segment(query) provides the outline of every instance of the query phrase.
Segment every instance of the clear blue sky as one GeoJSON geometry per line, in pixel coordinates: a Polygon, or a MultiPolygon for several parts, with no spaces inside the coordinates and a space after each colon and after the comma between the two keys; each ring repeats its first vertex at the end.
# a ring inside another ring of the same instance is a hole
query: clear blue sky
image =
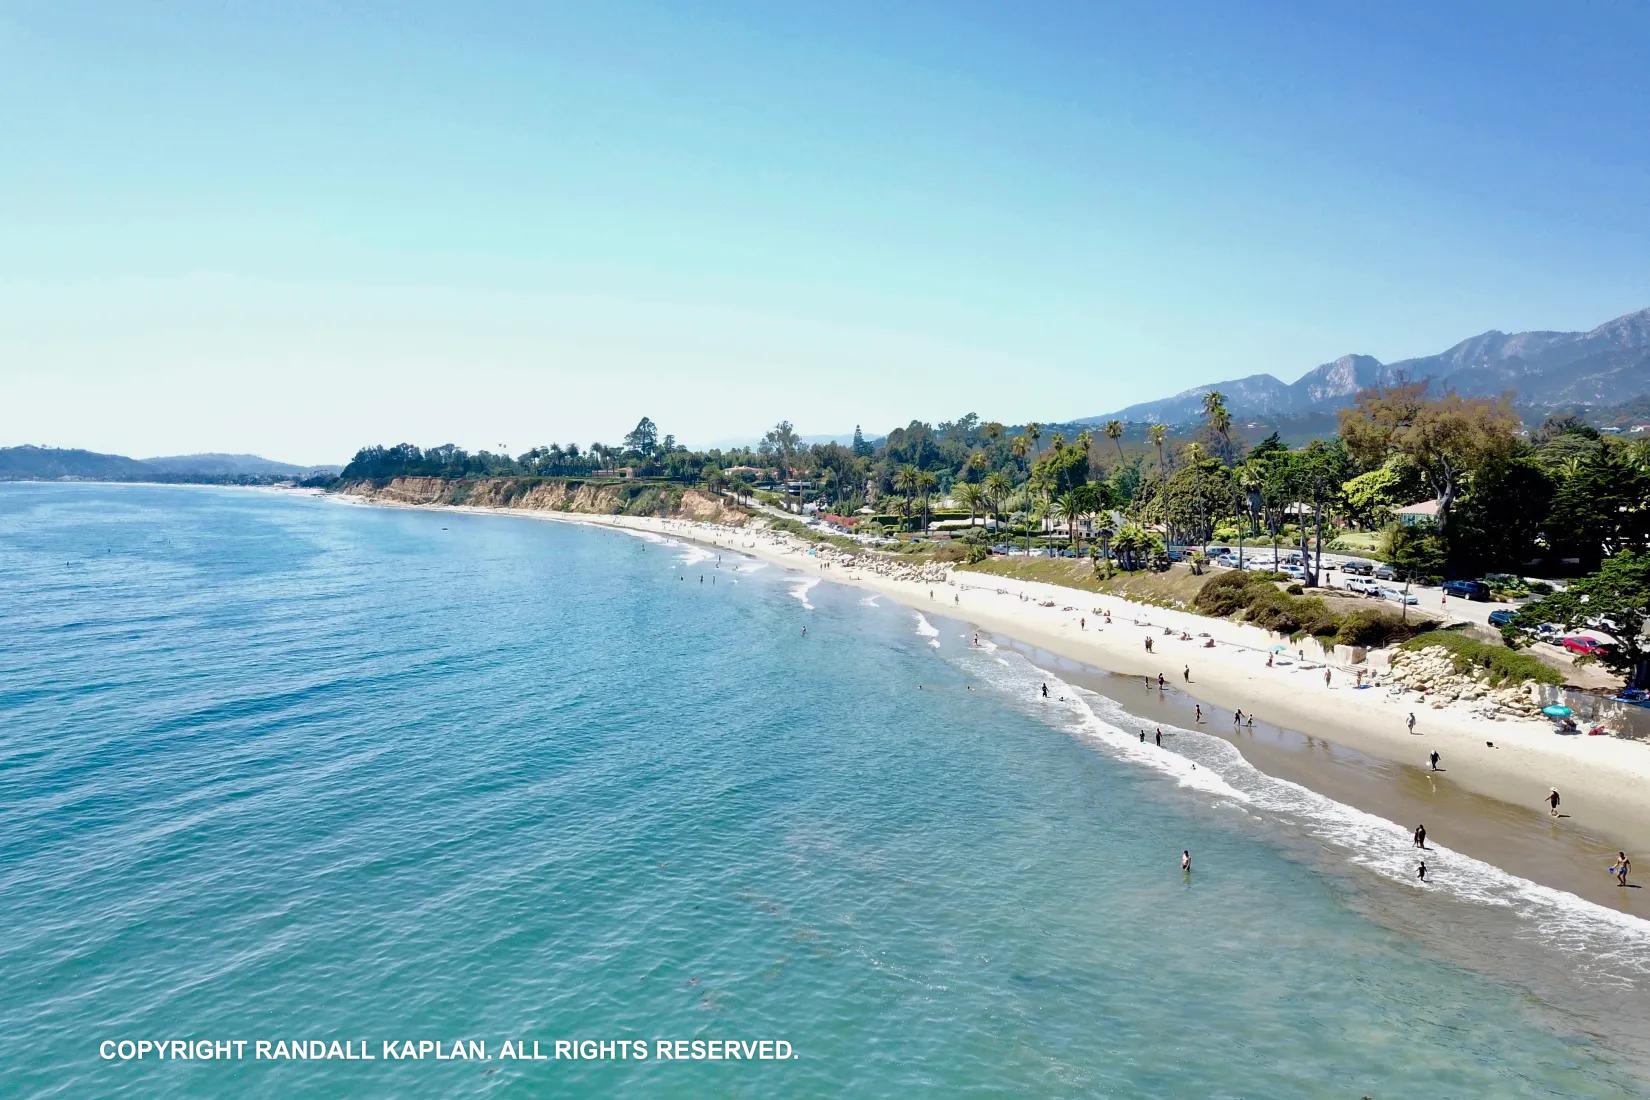
{"type": "Polygon", "coordinates": [[[1641,4],[1103,4],[329,5],[86,5],[12,0],[0,16],[0,439],[145,454],[231,448],[299,461],[338,461],[366,441],[487,445],[618,438],[644,412],[690,443],[750,435],[783,416],[807,434],[977,413],[1007,421],[1088,416],[1208,381],[1267,370],[1287,379],[1347,351],[1393,359],[1433,352],[1484,329],[1585,328],[1650,303],[1650,10],[1641,4]]]}

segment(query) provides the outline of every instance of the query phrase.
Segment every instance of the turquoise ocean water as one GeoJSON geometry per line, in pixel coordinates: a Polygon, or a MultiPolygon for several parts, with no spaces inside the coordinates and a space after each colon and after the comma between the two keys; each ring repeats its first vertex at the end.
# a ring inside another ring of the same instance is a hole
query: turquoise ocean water
{"type": "Polygon", "coordinates": [[[1646,940],[1630,922],[1443,853],[1437,889],[1418,891],[1379,823],[1243,769],[1217,740],[1183,735],[1173,759],[1138,749],[1122,705],[1054,680],[1055,700],[1038,699],[1039,670],[1011,649],[969,646],[963,625],[778,568],[610,531],[503,517],[368,508],[269,492],[0,484],[0,1096],[671,1096],[1642,1097],[1646,940]],[[100,1042],[139,1038],[337,1040],[507,1040],[731,1038],[788,1040],[796,1057],[765,1063],[103,1060],[100,1042]]]}

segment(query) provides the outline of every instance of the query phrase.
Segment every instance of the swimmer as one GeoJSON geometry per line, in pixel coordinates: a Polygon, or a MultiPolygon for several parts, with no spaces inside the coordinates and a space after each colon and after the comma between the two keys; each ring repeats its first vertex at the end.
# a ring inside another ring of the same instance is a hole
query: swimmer
{"type": "Polygon", "coordinates": [[[1191,859],[1189,850],[1183,850],[1181,863],[1181,867],[1184,872],[1189,874],[1191,870],[1191,859]]]}

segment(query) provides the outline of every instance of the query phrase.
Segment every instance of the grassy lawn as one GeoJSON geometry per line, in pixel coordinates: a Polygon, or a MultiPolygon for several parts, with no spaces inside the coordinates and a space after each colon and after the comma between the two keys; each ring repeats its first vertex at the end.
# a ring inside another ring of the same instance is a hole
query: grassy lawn
{"type": "Polygon", "coordinates": [[[1132,574],[1119,572],[1109,579],[1097,578],[1088,559],[1037,558],[1025,559],[995,558],[971,565],[958,565],[959,570],[1060,585],[1092,592],[1111,594],[1142,603],[1188,609],[1197,593],[1210,578],[1210,573],[1193,577],[1188,566],[1178,563],[1165,572],[1138,571],[1132,574]]]}

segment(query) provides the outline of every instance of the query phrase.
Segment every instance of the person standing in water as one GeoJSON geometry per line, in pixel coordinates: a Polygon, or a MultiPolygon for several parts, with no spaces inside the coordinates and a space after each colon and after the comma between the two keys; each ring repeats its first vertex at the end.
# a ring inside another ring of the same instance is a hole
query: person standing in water
{"type": "Polygon", "coordinates": [[[1183,872],[1189,874],[1191,870],[1191,859],[1189,850],[1183,850],[1181,865],[1183,872]]]}
{"type": "Polygon", "coordinates": [[[1629,859],[1624,852],[1618,851],[1618,859],[1614,868],[1619,887],[1626,887],[1628,884],[1627,880],[1631,865],[1629,859]]]}
{"type": "Polygon", "coordinates": [[[1549,804],[1550,810],[1550,816],[1557,818],[1559,815],[1560,795],[1556,787],[1551,789],[1551,792],[1545,801],[1549,804]]]}
{"type": "Polygon", "coordinates": [[[1045,699],[1048,698],[1049,694],[1046,682],[1041,684],[1041,697],[1045,699]]]}
{"type": "Polygon", "coordinates": [[[1195,719],[1196,723],[1201,724],[1203,720],[1200,703],[1195,706],[1195,719]]]}
{"type": "Polygon", "coordinates": [[[1162,743],[1162,733],[1160,727],[1156,731],[1156,745],[1161,747],[1162,743]]]}
{"type": "Polygon", "coordinates": [[[1165,688],[1166,681],[1162,673],[1159,673],[1157,677],[1157,685],[1160,691],[1165,688]]]}
{"type": "Polygon", "coordinates": [[[1440,754],[1434,749],[1430,754],[1429,759],[1432,771],[1437,771],[1440,754]]]}
{"type": "Polygon", "coordinates": [[[1140,736],[1140,742],[1144,744],[1146,740],[1146,736],[1143,729],[1139,730],[1140,736]]]}
{"type": "Polygon", "coordinates": [[[1424,884],[1426,879],[1427,871],[1427,866],[1424,859],[1419,863],[1417,876],[1419,881],[1424,884]]]}
{"type": "Polygon", "coordinates": [[[1426,838],[1426,832],[1424,824],[1419,824],[1415,830],[1413,836],[1414,846],[1421,849],[1425,850],[1426,846],[1425,842],[1426,838]]]}

